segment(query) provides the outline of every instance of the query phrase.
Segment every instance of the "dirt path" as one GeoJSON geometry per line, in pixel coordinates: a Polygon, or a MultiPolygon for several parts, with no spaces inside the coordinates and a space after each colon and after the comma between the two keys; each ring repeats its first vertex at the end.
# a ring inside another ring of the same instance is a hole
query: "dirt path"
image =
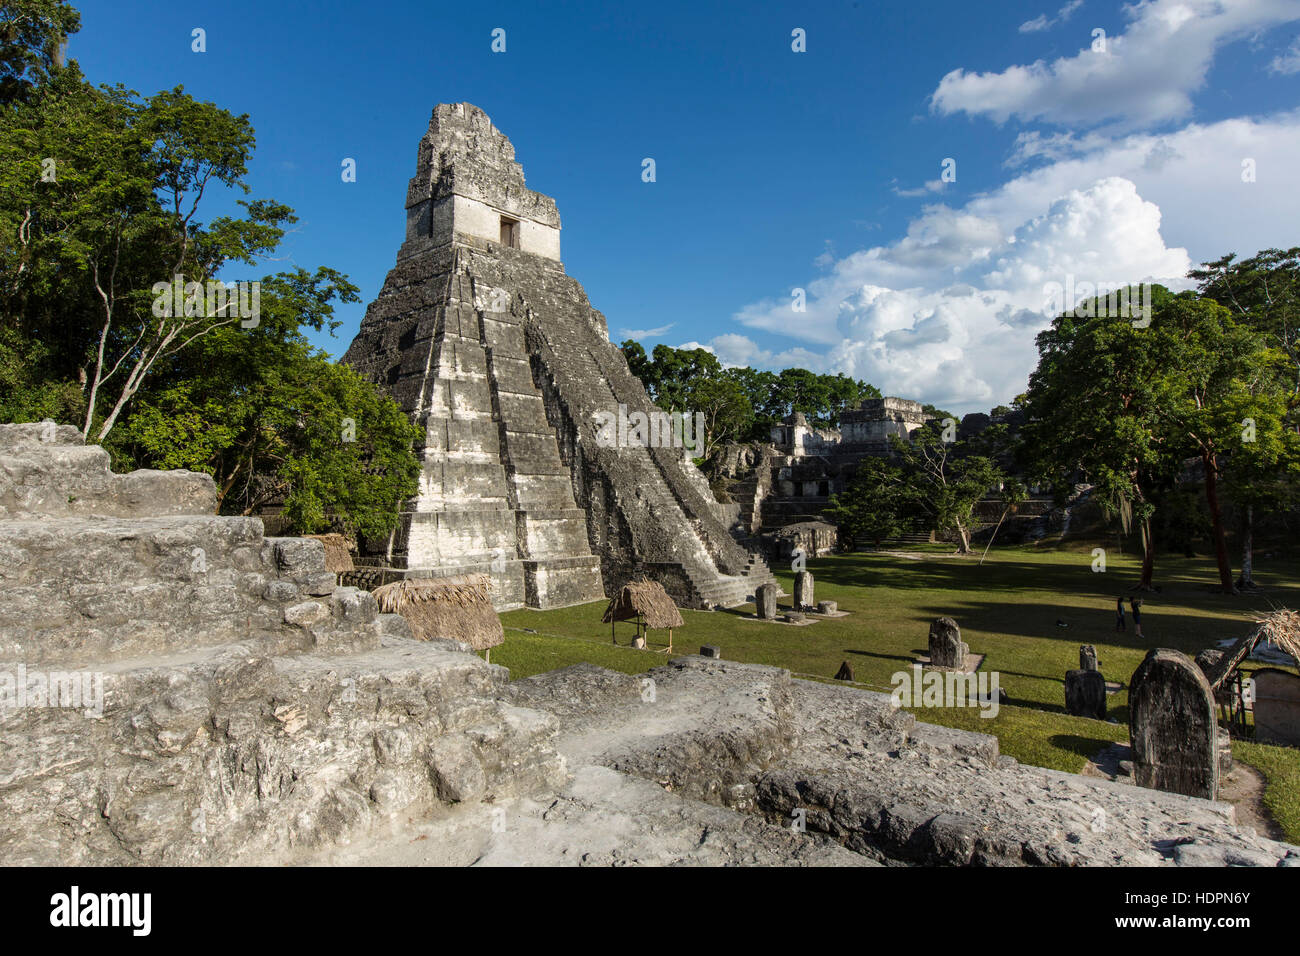
{"type": "MultiPolygon", "coordinates": [[[[1263,798],[1266,782],[1260,771],[1234,759],[1232,771],[1220,780],[1219,800],[1234,805],[1238,825],[1251,827],[1261,836],[1280,841],[1287,839],[1264,805],[1263,798]]],[[[1130,746],[1117,743],[1101,751],[1087,763],[1081,773],[1086,776],[1101,777],[1115,782],[1132,784],[1131,765],[1133,755],[1130,746]]]]}

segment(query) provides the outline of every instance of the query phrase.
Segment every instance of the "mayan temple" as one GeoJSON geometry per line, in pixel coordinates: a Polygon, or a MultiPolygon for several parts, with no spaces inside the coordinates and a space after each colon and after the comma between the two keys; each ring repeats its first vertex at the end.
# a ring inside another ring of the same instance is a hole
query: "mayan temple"
{"type": "Polygon", "coordinates": [[[419,147],[416,172],[408,187],[405,243],[343,360],[391,393],[425,430],[419,495],[405,506],[402,525],[390,540],[365,545],[415,577],[479,571],[490,573],[495,606],[548,608],[598,600],[638,573],[660,580],[681,605],[699,608],[735,606],[772,578],[766,565],[732,538],[704,479],[680,447],[611,446],[596,439],[601,414],[658,412],[608,336],[606,322],[560,261],[560,220],[554,200],[527,188],[511,144],[481,109],[462,103],[438,105],[419,147]]]}

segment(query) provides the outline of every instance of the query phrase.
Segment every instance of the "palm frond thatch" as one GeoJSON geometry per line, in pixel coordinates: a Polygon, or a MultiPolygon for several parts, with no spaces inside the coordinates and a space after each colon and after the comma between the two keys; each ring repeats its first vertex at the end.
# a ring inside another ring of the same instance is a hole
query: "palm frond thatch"
{"type": "Polygon", "coordinates": [[[449,638],[469,643],[475,650],[483,650],[504,643],[503,627],[488,595],[490,579],[487,574],[476,573],[456,576],[428,578],[407,578],[380,586],[372,592],[383,613],[399,613],[410,625],[416,639],[449,638]]]}
{"type": "Polygon", "coordinates": [[[1211,666],[1211,671],[1206,675],[1212,688],[1217,690],[1255,649],[1260,642],[1271,644],[1300,662],[1300,613],[1283,608],[1274,611],[1256,622],[1256,628],[1240,639],[1223,653],[1211,666]]]}
{"type": "Polygon", "coordinates": [[[342,534],[335,533],[314,535],[304,535],[303,537],[320,540],[324,546],[326,559],[326,568],[330,573],[340,574],[354,571],[354,566],[346,538],[342,534]]]}
{"type": "Polygon", "coordinates": [[[655,629],[671,629],[683,626],[683,620],[674,602],[660,583],[648,580],[636,580],[628,583],[612,598],[602,618],[602,623],[609,623],[643,617],[648,628],[655,629]]]}

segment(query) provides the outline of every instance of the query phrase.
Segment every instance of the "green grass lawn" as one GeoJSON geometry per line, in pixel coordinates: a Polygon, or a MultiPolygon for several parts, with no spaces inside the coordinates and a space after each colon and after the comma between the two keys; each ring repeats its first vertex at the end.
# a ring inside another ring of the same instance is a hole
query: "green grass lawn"
{"type": "MultiPolygon", "coordinates": [[[[1160,555],[1157,566],[1159,593],[1144,595],[1142,641],[1135,637],[1130,618],[1127,633],[1114,632],[1114,599],[1138,579],[1138,558],[1119,553],[1112,541],[1107,547],[1107,571],[1095,574],[1090,546],[1067,549],[1020,547],[994,549],[984,561],[950,556],[944,546],[924,549],[922,560],[872,553],[835,556],[809,561],[819,600],[835,600],[850,616],[796,628],[748,620],[754,606],[715,612],[683,611],[684,627],[674,633],[675,653],[695,653],[703,643],[719,645],[726,659],[786,667],[799,676],[829,680],[847,660],[859,686],[888,693],[892,676],[927,651],[928,624],[939,615],[955,617],[972,652],[985,655],[981,672],[996,672],[1008,699],[994,719],[982,718],[975,708],[926,708],[918,714],[926,721],[996,735],[1002,751],[1023,762],[1073,772],[1110,742],[1127,740],[1127,681],[1151,646],[1173,647],[1192,654],[1221,640],[1247,634],[1252,620],[1276,606],[1300,607],[1296,564],[1260,559],[1255,577],[1264,589],[1259,595],[1225,596],[1204,587],[1217,579],[1211,560],[1160,555]],[[1095,644],[1104,674],[1125,687],[1109,698],[1109,722],[1072,717],[1064,713],[1064,671],[1078,666],[1078,646],[1095,644]]],[[[604,602],[550,611],[521,610],[502,614],[507,641],[491,655],[517,679],[583,660],[630,674],[662,665],[666,655],[611,645],[608,625],[599,624],[604,602]]],[[[1300,750],[1244,744],[1234,752],[1268,777],[1266,804],[1293,840],[1300,840],[1300,750]]],[[[792,573],[777,571],[785,591],[793,592],[792,573]]],[[[628,642],[631,625],[621,625],[620,641],[628,642]]],[[[651,632],[651,649],[664,635],[651,632]]]]}

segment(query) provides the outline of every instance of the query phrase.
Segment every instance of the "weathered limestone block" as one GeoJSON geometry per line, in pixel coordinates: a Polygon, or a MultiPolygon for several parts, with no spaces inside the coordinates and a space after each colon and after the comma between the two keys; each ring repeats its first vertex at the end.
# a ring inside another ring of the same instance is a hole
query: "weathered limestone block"
{"type": "Polygon", "coordinates": [[[83,445],[79,432],[69,427],[42,423],[34,425],[7,426],[10,430],[0,451],[0,517],[71,517],[93,515],[109,517],[129,517],[214,514],[216,507],[216,487],[210,476],[181,470],[166,471],[142,470],[120,475],[110,472],[110,456],[100,445],[83,445]]]}
{"type": "Polygon", "coordinates": [[[759,618],[767,620],[774,620],[777,615],[777,600],[778,588],[776,584],[765,584],[759,586],[756,592],[756,613],[759,618]]]}
{"type": "Polygon", "coordinates": [[[838,609],[838,604],[834,601],[820,601],[817,605],[817,613],[825,615],[831,615],[837,613],[838,609]]]}
{"type": "Polygon", "coordinates": [[[1079,668],[1083,670],[1089,670],[1096,671],[1100,669],[1095,646],[1091,645],[1081,645],[1079,649],[1079,668]]]}
{"type": "Polygon", "coordinates": [[[812,610],[816,605],[814,597],[814,581],[812,573],[807,571],[796,572],[794,579],[794,607],[799,610],[812,610]]]}
{"type": "MultiPolygon", "coordinates": [[[[33,440],[32,427],[0,426],[1,471],[24,476],[24,503],[77,499],[85,513],[0,515],[0,674],[27,674],[20,702],[0,712],[0,857],[10,863],[82,865],[282,862],[301,850],[346,841],[374,822],[445,799],[462,801],[562,787],[565,766],[548,742],[557,728],[553,717],[507,705],[500,698],[507,675],[455,641],[416,642],[400,615],[381,615],[370,592],[334,585],[319,540],[265,539],[260,519],[179,513],[191,480],[169,481],[170,472],[112,476],[101,449],[33,440]],[[165,515],[130,514],[153,501],[165,515]],[[56,679],[58,693],[30,695],[56,679]]],[[[77,434],[52,427],[52,435],[70,442],[77,434]]]]}
{"type": "Polygon", "coordinates": [[[1130,679],[1130,732],[1135,758],[1135,780],[1140,786],[1216,800],[1219,782],[1218,730],[1215,704],[1210,686],[1201,670],[1186,654],[1172,649],[1160,648],[1150,650],[1130,679]]]}
{"type": "Polygon", "coordinates": [[[964,669],[966,657],[969,651],[968,647],[961,639],[959,628],[955,620],[949,617],[940,617],[931,624],[928,638],[929,654],[931,666],[964,669]]]}
{"type": "Polygon", "coordinates": [[[1072,715],[1102,720],[1106,719],[1107,714],[1105,681],[1100,671],[1093,669],[1073,669],[1066,672],[1064,688],[1066,711],[1072,715]]]}
{"type": "Polygon", "coordinates": [[[296,581],[300,579],[304,582],[311,576],[326,571],[324,545],[320,540],[307,538],[267,538],[266,542],[273,547],[276,566],[281,574],[296,581]]]}

